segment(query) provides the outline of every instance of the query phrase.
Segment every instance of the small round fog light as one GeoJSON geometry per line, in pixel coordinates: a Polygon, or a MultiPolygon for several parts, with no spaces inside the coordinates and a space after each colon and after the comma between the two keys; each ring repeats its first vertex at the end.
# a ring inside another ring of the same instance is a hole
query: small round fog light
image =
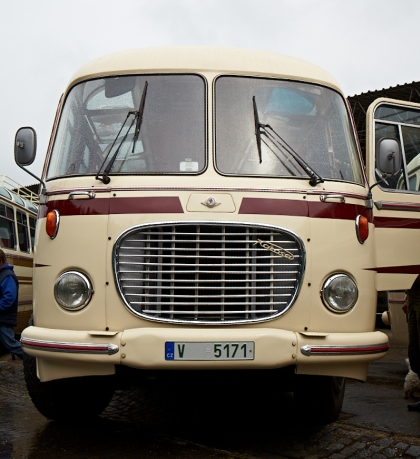
{"type": "Polygon", "coordinates": [[[71,311],[76,311],[82,309],[90,302],[93,292],[91,284],[87,276],[76,271],[68,271],[59,276],[54,285],[54,295],[57,302],[64,309],[71,311]]]}
{"type": "Polygon", "coordinates": [[[356,303],[358,298],[358,289],[354,280],[349,276],[345,274],[335,274],[327,279],[324,284],[321,294],[324,304],[327,308],[336,313],[344,313],[350,311],[356,303]]]}

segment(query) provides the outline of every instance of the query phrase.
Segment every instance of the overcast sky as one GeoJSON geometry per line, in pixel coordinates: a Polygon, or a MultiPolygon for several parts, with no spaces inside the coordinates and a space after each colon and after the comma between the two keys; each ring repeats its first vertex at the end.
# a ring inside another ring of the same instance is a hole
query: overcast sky
{"type": "Polygon", "coordinates": [[[0,0],[2,22],[0,30],[1,68],[0,98],[1,102],[0,121],[1,174],[5,174],[23,184],[30,184],[36,181],[14,164],[13,147],[15,132],[20,126],[33,126],[38,134],[38,150],[36,162],[29,169],[40,176],[58,100],[72,74],[84,63],[102,55],[131,48],[177,45],[210,45],[249,48],[271,51],[294,56],[314,63],[326,69],[340,82],[346,96],[420,80],[420,60],[416,52],[419,42],[420,0],[136,0],[0,0]]]}

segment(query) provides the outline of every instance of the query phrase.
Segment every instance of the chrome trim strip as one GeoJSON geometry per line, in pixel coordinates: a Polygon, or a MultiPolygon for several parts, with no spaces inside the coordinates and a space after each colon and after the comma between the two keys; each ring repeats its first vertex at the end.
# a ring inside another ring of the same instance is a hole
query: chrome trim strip
{"type": "MultiPolygon", "coordinates": [[[[191,316],[204,315],[216,314],[220,314],[220,310],[210,311],[187,311],[179,310],[177,311],[170,311],[170,314],[190,314],[191,316]]],[[[265,310],[251,311],[256,314],[269,313],[277,312],[277,310],[267,309],[265,310]]],[[[223,313],[224,315],[235,314],[244,314],[244,310],[232,311],[226,311],[226,309],[223,313]]],[[[153,310],[143,309],[143,312],[151,314],[159,314],[163,311],[153,310]]],[[[182,305],[188,305],[190,304],[184,303],[179,303],[182,305]]],[[[232,304],[239,305],[244,303],[234,303],[232,304]]],[[[206,303],[207,306],[210,303],[206,303]]]]}
{"type": "Polygon", "coordinates": [[[407,302],[406,298],[398,300],[396,299],[389,299],[388,302],[390,304],[403,304],[407,302]]]}
{"type": "Polygon", "coordinates": [[[91,343],[81,343],[63,342],[47,341],[21,337],[21,343],[22,347],[38,350],[53,352],[78,353],[79,354],[101,354],[112,355],[118,353],[119,349],[117,345],[110,343],[97,344],[91,343]]]}
{"type": "MultiPolygon", "coordinates": [[[[321,196],[326,194],[326,190],[298,189],[270,188],[257,187],[259,188],[241,187],[166,187],[154,186],[152,187],[92,187],[92,191],[96,193],[107,193],[123,191],[146,192],[152,191],[157,192],[161,191],[166,192],[170,191],[177,192],[183,191],[194,192],[206,192],[210,193],[223,192],[246,192],[255,193],[253,192],[288,194],[296,194],[312,196],[321,196]]],[[[52,190],[47,192],[47,196],[53,196],[57,195],[68,194],[73,191],[87,191],[85,187],[75,187],[73,188],[67,188],[52,190]]],[[[348,192],[336,191],[332,190],[327,193],[335,194],[339,194],[345,197],[357,199],[366,200],[367,195],[363,194],[348,192]]]]}
{"type": "Polygon", "coordinates": [[[381,343],[383,344],[365,345],[357,345],[353,346],[349,345],[306,345],[302,346],[301,351],[302,354],[309,357],[314,355],[321,356],[328,356],[359,355],[364,355],[375,354],[384,352],[388,351],[389,347],[389,343],[381,343]]]}
{"type": "Polygon", "coordinates": [[[112,188],[108,187],[97,187],[93,186],[91,189],[87,190],[86,187],[81,187],[65,188],[48,191],[46,193],[47,196],[57,196],[65,194],[69,194],[73,192],[80,192],[78,191],[85,192],[104,193],[110,193],[112,188]]]}
{"type": "Polygon", "coordinates": [[[409,203],[393,202],[379,201],[375,201],[374,203],[377,209],[380,210],[384,210],[405,211],[413,211],[420,212],[420,206],[419,204],[409,203]]]}

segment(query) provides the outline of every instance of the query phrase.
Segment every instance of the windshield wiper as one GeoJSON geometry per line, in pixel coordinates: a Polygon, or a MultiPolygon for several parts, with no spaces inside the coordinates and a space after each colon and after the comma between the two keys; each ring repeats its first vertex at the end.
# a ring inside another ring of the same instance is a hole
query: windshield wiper
{"type": "Polygon", "coordinates": [[[102,181],[105,184],[111,183],[110,182],[109,174],[121,147],[125,140],[135,121],[137,120],[136,124],[135,131],[133,138],[133,147],[132,152],[134,152],[134,148],[140,132],[143,116],[146,95],[148,83],[146,80],[144,87],[138,111],[128,111],[126,118],[117,135],[115,138],[109,151],[100,167],[98,172],[95,178],[102,181]],[[100,178],[100,173],[110,154],[116,142],[130,115],[135,115],[131,123],[124,136],[120,142],[114,154],[107,165],[101,177],[100,178]]]}
{"type": "Polygon", "coordinates": [[[252,99],[253,101],[254,120],[255,126],[255,132],[259,157],[259,161],[261,165],[262,162],[262,157],[261,136],[261,128],[262,126],[259,120],[258,110],[255,97],[254,95],[252,99]]]}
{"type": "Polygon", "coordinates": [[[261,133],[265,135],[273,144],[278,150],[284,154],[284,151],[295,160],[299,165],[307,174],[310,178],[309,183],[311,186],[315,186],[319,183],[323,183],[324,181],[321,176],[314,171],[309,165],[288,143],[268,124],[263,124],[259,123],[260,129],[262,130],[261,133]]]}
{"type": "Polygon", "coordinates": [[[137,112],[137,120],[133,141],[132,153],[134,153],[135,145],[140,133],[141,126],[143,119],[144,108],[146,96],[147,91],[148,83],[146,80],[145,83],[143,90],[141,101],[139,106],[139,110],[137,112]]]}
{"type": "MultiPolygon", "coordinates": [[[[309,182],[311,186],[315,186],[319,183],[325,182],[292,147],[268,124],[262,124],[259,120],[258,110],[255,96],[252,97],[253,103],[254,120],[255,128],[255,133],[260,165],[262,162],[262,149],[261,145],[262,139],[261,134],[263,134],[270,139],[274,146],[281,152],[286,151],[299,165],[308,175],[310,178],[309,182]],[[267,130],[268,128],[272,133],[271,135],[267,130]]],[[[290,173],[291,172],[279,157],[278,158],[290,173]]],[[[271,150],[271,147],[264,141],[264,142],[271,150]]]]}
{"type": "Polygon", "coordinates": [[[133,111],[128,111],[126,118],[114,140],[108,152],[101,165],[95,178],[97,180],[101,180],[105,184],[110,183],[109,173],[112,166],[119,152],[121,146],[126,138],[128,133],[133,125],[136,118],[134,117],[132,122],[129,128],[124,136],[120,142],[118,147],[103,173],[101,177],[100,175],[101,171],[109,156],[116,142],[130,115],[137,113],[133,111]]]}

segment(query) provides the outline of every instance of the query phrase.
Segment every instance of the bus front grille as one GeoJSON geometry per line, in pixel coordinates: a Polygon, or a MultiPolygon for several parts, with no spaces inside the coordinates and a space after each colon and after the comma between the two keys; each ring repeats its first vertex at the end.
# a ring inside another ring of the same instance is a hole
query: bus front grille
{"type": "Polygon", "coordinates": [[[117,240],[114,249],[115,278],[119,292],[126,305],[134,314],[153,321],[177,323],[212,324],[246,323],[272,319],[283,314],[291,307],[298,293],[304,269],[304,251],[301,241],[293,234],[281,228],[240,223],[229,223],[191,222],[187,223],[143,225],[130,229],[117,240]]]}

